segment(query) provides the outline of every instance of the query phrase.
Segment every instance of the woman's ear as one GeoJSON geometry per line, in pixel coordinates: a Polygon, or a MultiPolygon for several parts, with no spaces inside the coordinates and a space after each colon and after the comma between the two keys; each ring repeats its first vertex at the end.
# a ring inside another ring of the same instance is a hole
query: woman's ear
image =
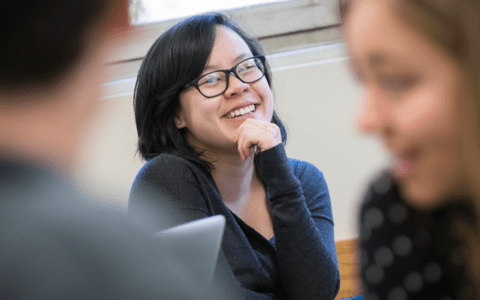
{"type": "Polygon", "coordinates": [[[175,126],[179,129],[184,128],[186,126],[184,122],[183,122],[181,117],[177,116],[175,117],[174,118],[175,126]]]}

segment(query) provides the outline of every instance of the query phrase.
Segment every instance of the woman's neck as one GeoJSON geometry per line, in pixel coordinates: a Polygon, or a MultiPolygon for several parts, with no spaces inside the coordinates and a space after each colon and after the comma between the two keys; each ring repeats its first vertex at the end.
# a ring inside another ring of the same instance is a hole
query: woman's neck
{"type": "Polygon", "coordinates": [[[238,155],[229,156],[220,156],[213,162],[214,168],[212,172],[212,176],[216,183],[225,204],[233,211],[238,214],[241,210],[253,186],[256,186],[260,178],[257,176],[254,161],[254,155],[252,155],[243,162],[238,155]]]}

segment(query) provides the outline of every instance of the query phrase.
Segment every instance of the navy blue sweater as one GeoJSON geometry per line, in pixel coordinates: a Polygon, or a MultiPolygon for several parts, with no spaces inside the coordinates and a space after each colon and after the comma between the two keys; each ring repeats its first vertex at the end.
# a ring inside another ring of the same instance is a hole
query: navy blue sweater
{"type": "Polygon", "coordinates": [[[226,207],[211,174],[203,171],[192,163],[174,155],[162,154],[147,162],[137,175],[132,188],[129,201],[129,212],[142,219],[148,219],[151,231],[157,231],[167,224],[165,220],[158,220],[157,214],[164,216],[163,206],[160,202],[168,198],[173,200],[173,210],[169,213],[176,223],[189,221],[219,214],[226,216],[226,228],[219,261],[224,266],[223,273],[233,273],[231,277],[235,282],[234,292],[241,298],[250,299],[333,299],[338,291],[340,282],[333,230],[333,223],[330,199],[328,189],[322,173],[314,166],[306,162],[287,158],[283,144],[257,154],[255,160],[257,170],[267,189],[267,195],[273,220],[274,237],[268,240],[244,222],[226,207]]]}

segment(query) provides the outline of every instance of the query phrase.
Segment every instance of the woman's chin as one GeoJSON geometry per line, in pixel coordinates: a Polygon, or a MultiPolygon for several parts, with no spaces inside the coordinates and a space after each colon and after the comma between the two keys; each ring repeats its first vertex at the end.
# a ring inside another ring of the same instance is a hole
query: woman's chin
{"type": "Polygon", "coordinates": [[[401,180],[400,185],[400,192],[407,203],[413,207],[420,210],[432,210],[438,207],[446,202],[447,197],[437,190],[432,187],[420,184],[417,182],[410,182],[401,180]]]}

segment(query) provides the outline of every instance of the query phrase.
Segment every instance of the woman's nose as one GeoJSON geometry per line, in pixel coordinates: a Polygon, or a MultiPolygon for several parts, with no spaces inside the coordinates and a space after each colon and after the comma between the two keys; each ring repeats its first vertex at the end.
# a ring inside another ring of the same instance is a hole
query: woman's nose
{"type": "Polygon", "coordinates": [[[224,94],[225,94],[225,97],[229,98],[236,95],[240,95],[244,92],[250,88],[250,84],[242,82],[241,80],[237,78],[233,72],[232,71],[229,75],[229,81],[227,89],[224,94]]]}
{"type": "Polygon", "coordinates": [[[358,107],[355,113],[355,119],[357,126],[359,130],[365,133],[379,133],[383,125],[384,115],[382,108],[382,98],[378,90],[374,87],[364,87],[363,94],[358,107]]]}

